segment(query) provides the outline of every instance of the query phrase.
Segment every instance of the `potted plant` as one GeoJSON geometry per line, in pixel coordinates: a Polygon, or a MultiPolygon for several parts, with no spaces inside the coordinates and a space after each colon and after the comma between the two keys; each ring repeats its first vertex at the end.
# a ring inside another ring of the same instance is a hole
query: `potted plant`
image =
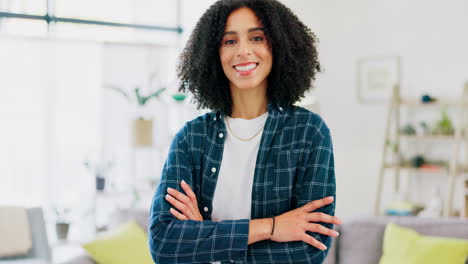
{"type": "Polygon", "coordinates": [[[453,135],[454,133],[454,129],[452,121],[449,116],[446,108],[445,108],[441,110],[441,116],[440,120],[437,121],[433,129],[433,134],[438,135],[453,135]]]}
{"type": "MultiPolygon", "coordinates": [[[[114,85],[107,85],[107,88],[111,89],[117,92],[125,97],[129,102],[137,105],[137,109],[140,113],[138,117],[132,121],[132,127],[133,145],[137,147],[148,147],[152,146],[153,119],[145,119],[142,113],[144,108],[147,104],[152,98],[158,98],[162,92],[166,91],[166,88],[160,88],[146,95],[143,95],[140,90],[140,87],[136,87],[131,94],[128,93],[124,90],[114,85]]],[[[154,73],[150,79],[150,85],[152,80],[154,77],[154,73]]]]}
{"type": "Polygon", "coordinates": [[[71,223],[71,208],[54,206],[55,217],[56,223],[56,231],[57,239],[58,239],[62,241],[67,240],[70,227],[71,223]]]}
{"type": "Polygon", "coordinates": [[[106,176],[108,172],[114,165],[112,161],[98,162],[91,162],[90,160],[86,160],[83,164],[95,177],[96,183],[96,191],[100,192],[104,191],[105,187],[106,180],[106,176]]]}

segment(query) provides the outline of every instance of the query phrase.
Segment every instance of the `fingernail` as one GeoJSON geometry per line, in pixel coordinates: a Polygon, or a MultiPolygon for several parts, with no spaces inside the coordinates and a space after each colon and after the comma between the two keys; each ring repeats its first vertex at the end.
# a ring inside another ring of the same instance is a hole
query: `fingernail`
{"type": "Polygon", "coordinates": [[[323,246],[323,250],[326,250],[327,248],[324,244],[323,246]]]}
{"type": "Polygon", "coordinates": [[[170,197],[168,194],[164,197],[167,199],[171,198],[170,197]]]}
{"type": "Polygon", "coordinates": [[[180,181],[184,184],[186,184],[186,182],[184,180],[180,181]]]}
{"type": "Polygon", "coordinates": [[[338,237],[339,235],[339,233],[335,231],[334,232],[335,236],[338,237]]]}
{"type": "Polygon", "coordinates": [[[167,191],[172,191],[173,189],[169,187],[168,186],[167,191]]]}
{"type": "Polygon", "coordinates": [[[332,200],[333,202],[334,198],[333,196],[329,196],[328,198],[331,202],[332,200]]]}

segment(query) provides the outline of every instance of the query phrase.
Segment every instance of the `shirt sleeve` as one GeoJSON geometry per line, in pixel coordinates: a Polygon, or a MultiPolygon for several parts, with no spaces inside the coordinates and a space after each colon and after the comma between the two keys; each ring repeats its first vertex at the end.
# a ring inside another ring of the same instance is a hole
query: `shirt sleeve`
{"type": "Polygon", "coordinates": [[[152,202],[148,228],[150,253],[155,263],[161,264],[168,263],[202,263],[218,261],[246,261],[247,254],[249,223],[249,219],[229,220],[218,222],[209,221],[179,220],[170,213],[171,204],[166,201],[167,188],[170,187],[184,193],[180,185],[181,180],[185,180],[193,188],[193,167],[188,149],[188,135],[189,131],[186,124],[177,134],[172,142],[167,159],[163,167],[161,179],[152,202]]]}
{"type": "MultiPolygon", "coordinates": [[[[327,130],[326,134],[316,136],[310,151],[305,157],[302,166],[304,168],[298,175],[298,182],[301,186],[294,194],[297,200],[297,208],[301,207],[310,202],[330,196],[336,197],[333,148],[330,134],[327,130]]],[[[262,241],[249,245],[248,260],[265,261],[270,261],[270,263],[322,263],[327,255],[332,241],[331,237],[313,232],[307,231],[308,234],[327,246],[328,249],[323,251],[302,241],[283,242],[283,243],[271,241],[262,241]]],[[[336,198],[333,203],[318,209],[313,212],[322,212],[326,214],[334,216],[336,198]]],[[[327,228],[332,229],[334,225],[326,223],[319,223],[327,228]]]]}

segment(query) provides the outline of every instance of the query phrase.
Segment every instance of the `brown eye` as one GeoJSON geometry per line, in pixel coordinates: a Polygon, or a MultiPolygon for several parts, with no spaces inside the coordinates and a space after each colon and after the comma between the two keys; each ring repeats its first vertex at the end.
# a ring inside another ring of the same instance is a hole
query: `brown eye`
{"type": "Polygon", "coordinates": [[[229,45],[236,43],[235,42],[235,40],[228,40],[224,42],[224,44],[229,45]]]}
{"type": "Polygon", "coordinates": [[[258,36],[251,38],[255,41],[261,41],[265,38],[258,36]]]}

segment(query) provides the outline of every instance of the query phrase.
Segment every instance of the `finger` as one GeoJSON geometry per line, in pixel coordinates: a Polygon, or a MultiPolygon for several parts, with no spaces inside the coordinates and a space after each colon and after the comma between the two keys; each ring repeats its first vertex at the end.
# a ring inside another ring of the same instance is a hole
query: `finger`
{"type": "Polygon", "coordinates": [[[329,196],[322,199],[312,201],[301,207],[302,210],[306,212],[310,212],[315,211],[315,210],[324,206],[332,203],[334,199],[333,196],[329,196]]]}
{"type": "Polygon", "coordinates": [[[190,218],[194,217],[193,216],[193,214],[189,208],[189,207],[184,204],[180,202],[169,194],[166,195],[166,200],[171,204],[177,209],[185,215],[190,218]]]}
{"type": "Polygon", "coordinates": [[[314,232],[333,237],[338,237],[339,233],[333,230],[327,228],[319,224],[314,224],[310,223],[305,225],[305,229],[308,231],[314,232]]]}
{"type": "Polygon", "coordinates": [[[317,212],[315,213],[308,213],[306,216],[306,220],[309,222],[320,222],[334,224],[339,225],[341,224],[341,220],[339,218],[325,214],[326,213],[317,212]]]}
{"type": "Polygon", "coordinates": [[[191,202],[190,198],[188,197],[184,194],[174,189],[169,187],[167,190],[170,195],[175,198],[179,201],[187,205],[189,205],[191,202]]]}
{"type": "Polygon", "coordinates": [[[311,236],[304,233],[303,238],[302,236],[302,241],[315,247],[321,250],[326,250],[327,248],[324,244],[318,241],[314,238],[311,236]]]}
{"type": "Polygon", "coordinates": [[[171,207],[169,211],[178,219],[181,220],[189,220],[186,216],[180,213],[174,209],[172,208],[171,207]]]}
{"type": "Polygon", "coordinates": [[[195,194],[187,183],[183,180],[181,182],[182,187],[187,195],[192,201],[196,202],[197,200],[196,196],[195,194]]]}

